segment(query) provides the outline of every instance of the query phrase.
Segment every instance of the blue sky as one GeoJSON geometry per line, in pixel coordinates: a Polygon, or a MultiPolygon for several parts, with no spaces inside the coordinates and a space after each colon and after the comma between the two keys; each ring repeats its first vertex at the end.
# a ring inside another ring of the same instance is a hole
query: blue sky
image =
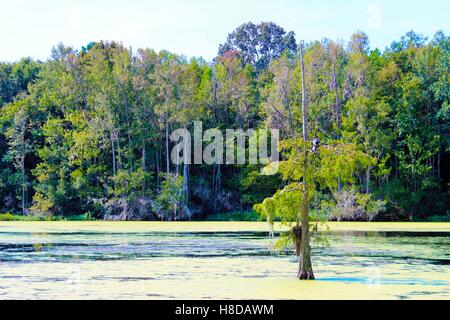
{"type": "Polygon", "coordinates": [[[413,29],[428,36],[432,36],[437,30],[443,30],[446,34],[450,34],[450,0],[320,0],[316,1],[298,0],[131,0],[124,1],[108,0],[8,0],[0,0],[0,61],[13,61],[25,56],[43,60],[48,59],[52,47],[59,42],[78,48],[92,41],[101,40],[116,40],[134,48],[149,47],[158,50],[164,49],[188,56],[202,56],[209,61],[216,54],[219,43],[224,42],[228,33],[244,22],[274,21],[288,30],[294,30],[298,39],[311,40],[327,37],[334,40],[339,39],[348,40],[353,31],[362,30],[369,34],[372,47],[384,48],[409,30],[413,29]]]}

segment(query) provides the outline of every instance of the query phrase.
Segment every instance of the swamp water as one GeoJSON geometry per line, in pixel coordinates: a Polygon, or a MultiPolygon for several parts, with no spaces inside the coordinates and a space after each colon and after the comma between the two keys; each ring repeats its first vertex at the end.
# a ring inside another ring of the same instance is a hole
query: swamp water
{"type": "Polygon", "coordinates": [[[331,231],[325,233],[329,246],[313,246],[313,264],[317,281],[303,282],[296,280],[297,262],[292,253],[274,254],[269,248],[275,240],[269,239],[265,223],[167,223],[49,222],[0,222],[0,299],[450,299],[450,224],[330,224],[331,231]]]}

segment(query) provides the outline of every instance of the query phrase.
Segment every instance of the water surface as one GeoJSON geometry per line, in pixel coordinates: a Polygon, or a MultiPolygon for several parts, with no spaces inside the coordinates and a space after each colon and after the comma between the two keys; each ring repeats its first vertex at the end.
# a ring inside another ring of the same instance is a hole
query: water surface
{"type": "Polygon", "coordinates": [[[167,225],[151,223],[72,223],[68,222],[48,223],[0,223],[0,299],[232,299],[413,299],[450,299],[450,224],[422,225],[410,224],[393,230],[392,225],[379,224],[376,231],[373,224],[337,225],[324,234],[329,242],[329,246],[313,246],[313,261],[317,282],[300,282],[295,279],[297,266],[296,259],[290,252],[275,253],[270,249],[274,241],[269,238],[264,224],[221,224],[204,223],[167,225]]]}

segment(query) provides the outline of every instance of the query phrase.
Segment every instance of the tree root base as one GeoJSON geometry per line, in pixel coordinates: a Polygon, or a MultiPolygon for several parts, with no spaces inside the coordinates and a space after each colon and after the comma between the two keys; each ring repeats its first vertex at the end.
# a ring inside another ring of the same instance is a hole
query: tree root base
{"type": "Polygon", "coordinates": [[[299,272],[298,276],[299,280],[315,280],[315,277],[313,272],[311,271],[309,272],[305,271],[301,271],[303,272],[299,272]]]}

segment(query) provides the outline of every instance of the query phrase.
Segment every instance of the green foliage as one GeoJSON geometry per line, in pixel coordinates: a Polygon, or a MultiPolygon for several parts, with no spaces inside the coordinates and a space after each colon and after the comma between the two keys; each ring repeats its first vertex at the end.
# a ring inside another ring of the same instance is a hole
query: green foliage
{"type": "Polygon", "coordinates": [[[280,185],[280,177],[277,175],[272,175],[266,176],[261,174],[261,166],[247,166],[241,170],[238,182],[238,186],[242,195],[242,201],[244,205],[252,205],[263,201],[267,197],[274,193],[280,185]]]}
{"type": "Polygon", "coordinates": [[[286,33],[283,28],[271,22],[263,22],[257,25],[250,22],[240,26],[234,31],[228,35],[227,42],[219,47],[219,56],[228,52],[236,50],[242,55],[244,64],[254,64],[260,70],[265,69],[273,59],[278,58],[283,52],[287,51],[294,54],[296,50],[296,45],[295,36],[293,32],[286,33]]]}
{"type": "Polygon", "coordinates": [[[340,221],[346,220],[347,221],[373,221],[380,212],[385,212],[387,201],[383,200],[373,200],[371,194],[362,194],[353,190],[342,190],[342,191],[334,193],[335,202],[329,202],[325,204],[330,213],[330,218],[340,221]]]}
{"type": "MultiPolygon", "coordinates": [[[[306,200],[308,208],[317,194],[318,187],[334,191],[337,190],[337,183],[338,177],[343,185],[350,185],[354,183],[354,175],[360,169],[364,170],[370,163],[371,158],[356,149],[356,145],[334,141],[329,145],[320,146],[315,155],[311,150],[312,144],[298,138],[283,141],[280,144],[285,160],[280,163],[280,172],[285,181],[292,181],[270,198],[268,198],[261,204],[254,205],[254,209],[264,217],[268,216],[269,220],[280,219],[282,223],[290,225],[301,222],[301,212],[306,200]],[[305,191],[305,181],[308,187],[305,191]]],[[[323,221],[328,220],[322,215],[324,211],[311,211],[310,221],[323,221]]],[[[367,206],[367,210],[373,210],[373,204],[367,201],[363,206],[367,206]]]]}
{"type": "Polygon", "coordinates": [[[56,219],[52,217],[46,216],[41,216],[33,215],[29,216],[15,215],[10,213],[6,213],[4,214],[0,214],[0,221],[55,221],[56,219]]]}
{"type": "Polygon", "coordinates": [[[190,60],[166,51],[156,52],[150,49],[140,49],[134,52],[115,42],[92,42],[79,51],[61,44],[53,48],[51,58],[46,62],[36,62],[28,58],[12,63],[0,63],[0,209],[16,213],[44,216],[91,213],[101,218],[102,205],[113,199],[131,202],[144,198],[147,204],[157,202],[160,214],[151,218],[176,219],[219,212],[246,211],[268,198],[276,202],[275,209],[256,208],[269,220],[298,221],[298,207],[302,205],[301,185],[304,177],[309,187],[306,199],[312,220],[324,221],[338,203],[334,197],[339,192],[355,192],[355,208],[372,216],[379,210],[378,219],[425,219],[429,216],[448,214],[450,176],[448,171],[450,155],[450,38],[440,31],[430,40],[410,31],[386,51],[370,50],[368,36],[361,32],[354,33],[347,46],[327,39],[306,43],[304,55],[309,139],[319,138],[322,143],[315,157],[302,151],[313,148],[298,139],[302,126],[301,100],[302,96],[301,67],[297,54],[294,36],[273,23],[247,23],[231,34],[212,63],[197,59],[190,60]],[[204,129],[244,129],[280,128],[284,160],[263,169],[258,165],[166,165],[173,143],[166,144],[168,135],[175,129],[184,128],[192,131],[192,121],[202,121],[204,129]],[[162,172],[179,178],[163,178],[162,172]]]}
{"type": "Polygon", "coordinates": [[[0,214],[0,221],[94,221],[90,214],[79,215],[59,216],[37,215],[17,215],[10,213],[6,213],[4,214],[0,214]]]}
{"type": "MultiPolygon", "coordinates": [[[[110,192],[114,197],[124,196],[124,195],[130,198],[134,198],[140,195],[146,195],[146,192],[142,192],[144,184],[151,179],[151,173],[145,172],[139,167],[138,169],[130,174],[128,171],[118,171],[116,176],[113,178],[117,186],[115,190],[113,188],[110,192]]],[[[163,188],[166,188],[166,182],[163,183],[163,188]]]]}
{"type": "Polygon", "coordinates": [[[183,177],[179,176],[163,174],[164,181],[163,181],[161,186],[161,190],[155,201],[157,213],[162,219],[167,220],[177,220],[181,219],[184,211],[183,205],[184,201],[183,186],[183,177]]]}
{"type": "Polygon", "coordinates": [[[414,218],[413,221],[416,222],[437,222],[435,223],[442,222],[450,222],[450,215],[442,215],[440,216],[432,216],[425,218],[414,218]]]}

